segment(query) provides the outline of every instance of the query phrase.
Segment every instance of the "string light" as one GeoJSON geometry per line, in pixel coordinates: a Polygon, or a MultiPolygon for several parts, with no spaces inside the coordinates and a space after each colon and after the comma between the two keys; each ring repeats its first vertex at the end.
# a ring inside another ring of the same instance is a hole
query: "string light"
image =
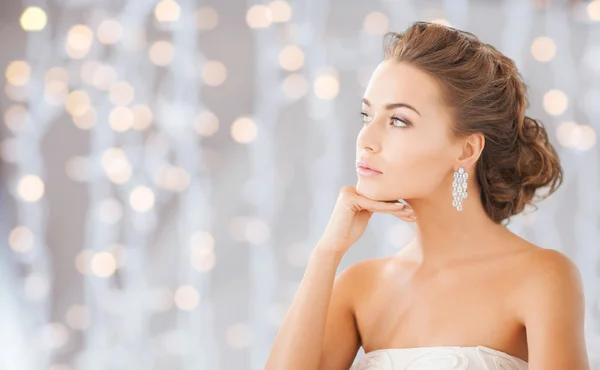
{"type": "Polygon", "coordinates": [[[31,32],[40,31],[44,29],[47,23],[47,17],[46,13],[42,8],[34,6],[26,8],[21,15],[20,20],[20,24],[23,30],[31,32]]]}

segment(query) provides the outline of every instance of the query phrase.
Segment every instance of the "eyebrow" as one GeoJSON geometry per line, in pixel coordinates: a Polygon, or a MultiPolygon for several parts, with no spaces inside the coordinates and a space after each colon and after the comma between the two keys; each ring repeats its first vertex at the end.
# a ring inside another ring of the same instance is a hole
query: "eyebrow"
{"type": "MultiPolygon", "coordinates": [[[[409,104],[397,102],[399,103],[393,103],[387,104],[383,107],[387,110],[390,110],[396,108],[402,107],[410,109],[417,113],[420,117],[421,116],[417,109],[416,109],[409,104]]],[[[367,99],[363,98],[362,101],[367,106],[371,107],[371,104],[367,99]]]]}

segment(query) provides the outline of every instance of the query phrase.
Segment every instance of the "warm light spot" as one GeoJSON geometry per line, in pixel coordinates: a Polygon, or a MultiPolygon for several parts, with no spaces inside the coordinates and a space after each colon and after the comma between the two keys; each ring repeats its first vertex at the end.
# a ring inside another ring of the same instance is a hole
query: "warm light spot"
{"type": "Polygon", "coordinates": [[[269,27],[272,21],[272,15],[271,11],[267,6],[263,5],[252,5],[248,10],[246,16],[246,20],[249,27],[254,29],[265,28],[269,27]]]}
{"type": "Polygon", "coordinates": [[[257,127],[255,123],[251,118],[245,117],[241,117],[234,121],[231,127],[231,135],[234,140],[239,143],[247,144],[255,140],[257,136],[257,127]]]}
{"type": "Polygon", "coordinates": [[[26,8],[23,12],[20,17],[20,24],[24,31],[40,31],[44,29],[47,23],[47,17],[46,13],[42,8],[34,6],[26,8]]]}
{"type": "Polygon", "coordinates": [[[560,91],[562,90],[553,89],[544,94],[543,99],[543,104],[544,108],[548,113],[552,115],[557,116],[563,113],[567,109],[568,105],[568,99],[564,92],[560,91]]]}
{"type": "Polygon", "coordinates": [[[365,17],[363,23],[363,27],[365,31],[368,35],[383,35],[388,31],[389,25],[389,21],[388,17],[384,14],[380,12],[369,12],[365,17]]]}
{"type": "Polygon", "coordinates": [[[184,285],[177,288],[174,299],[177,307],[182,310],[190,311],[197,307],[200,297],[197,291],[193,286],[189,285],[184,285]]]}
{"type": "Polygon", "coordinates": [[[19,195],[24,201],[29,202],[35,202],[39,200],[44,195],[45,187],[44,183],[38,176],[34,175],[25,175],[19,180],[17,187],[17,191],[19,195]]]}
{"type": "Polygon", "coordinates": [[[31,73],[31,69],[28,63],[24,61],[20,60],[16,60],[11,62],[7,67],[5,72],[5,76],[8,82],[9,83],[16,86],[22,86],[26,85],[29,81],[31,73]]]}
{"type": "Polygon", "coordinates": [[[155,196],[153,191],[149,188],[144,186],[136,186],[130,194],[129,199],[130,204],[133,209],[138,212],[146,212],[153,208],[155,200],[155,196]]]}
{"type": "Polygon", "coordinates": [[[168,41],[157,41],[150,46],[149,55],[150,59],[155,65],[160,66],[166,66],[171,63],[174,55],[174,49],[172,44],[168,41]]]}
{"type": "Polygon", "coordinates": [[[537,61],[544,62],[549,62],[555,57],[556,53],[556,45],[552,39],[548,37],[537,37],[532,43],[531,48],[531,52],[533,56],[537,61]]]}

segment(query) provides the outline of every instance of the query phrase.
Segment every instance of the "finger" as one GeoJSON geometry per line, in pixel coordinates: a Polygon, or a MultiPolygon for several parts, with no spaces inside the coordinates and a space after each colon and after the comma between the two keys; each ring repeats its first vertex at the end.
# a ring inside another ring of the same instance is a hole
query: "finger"
{"type": "Polygon", "coordinates": [[[389,213],[396,212],[405,208],[405,204],[398,202],[394,203],[390,203],[381,201],[377,201],[369,199],[368,198],[359,196],[357,200],[359,206],[363,209],[368,210],[372,212],[385,213],[389,213]]]}

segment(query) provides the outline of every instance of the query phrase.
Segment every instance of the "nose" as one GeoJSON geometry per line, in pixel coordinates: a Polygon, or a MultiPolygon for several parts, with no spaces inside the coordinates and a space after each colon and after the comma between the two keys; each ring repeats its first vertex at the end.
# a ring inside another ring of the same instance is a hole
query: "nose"
{"type": "Polygon", "coordinates": [[[377,124],[376,120],[373,120],[363,127],[358,136],[357,141],[357,147],[363,150],[376,153],[381,151],[381,139],[382,135],[380,127],[382,125],[377,124]]]}

